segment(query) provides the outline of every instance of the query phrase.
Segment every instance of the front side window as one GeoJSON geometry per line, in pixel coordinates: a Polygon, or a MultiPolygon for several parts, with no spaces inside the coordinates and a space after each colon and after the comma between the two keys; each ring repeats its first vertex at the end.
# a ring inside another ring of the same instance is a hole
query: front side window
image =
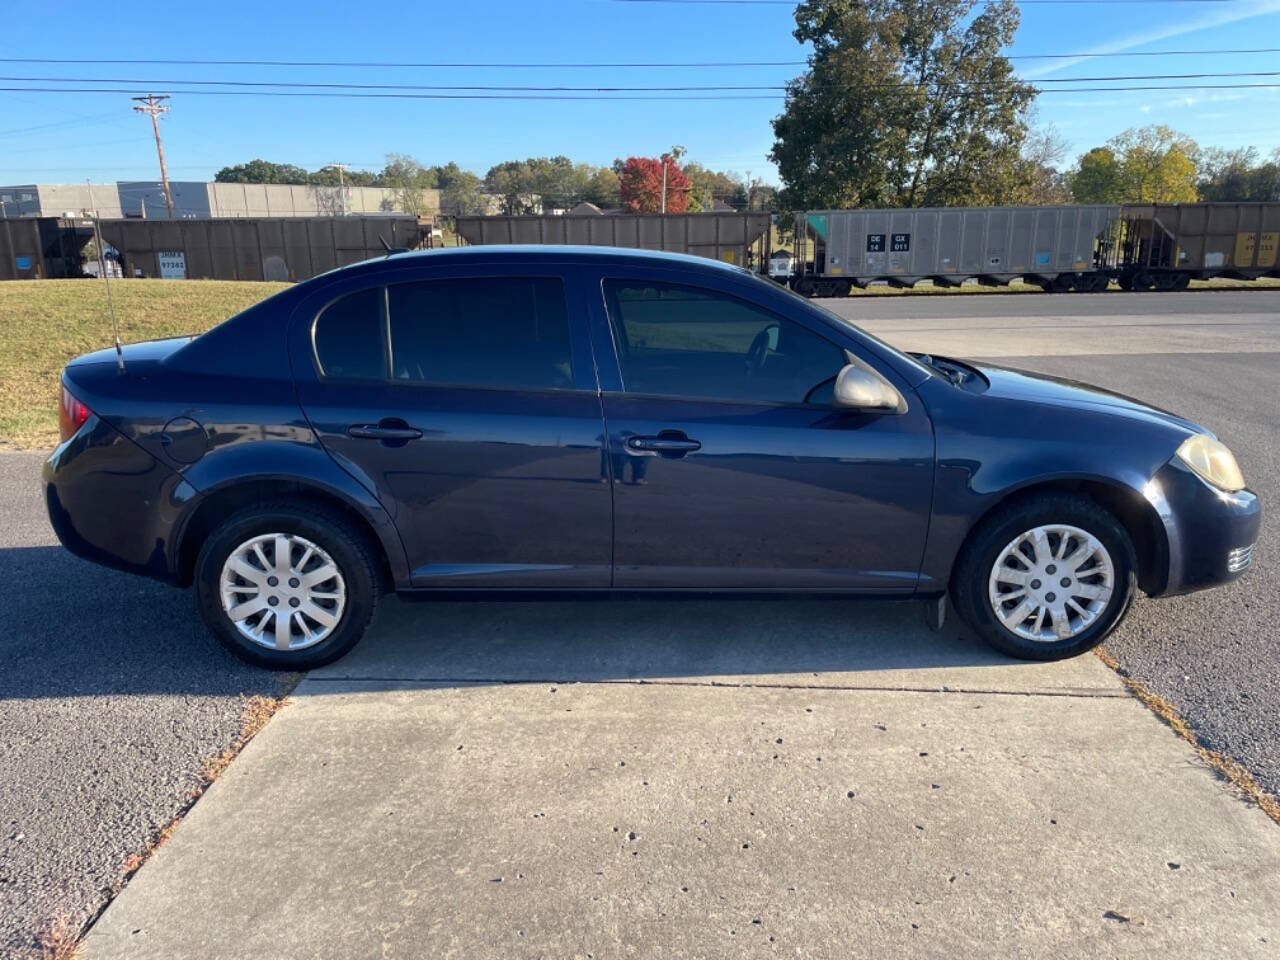
{"type": "Polygon", "coordinates": [[[373,288],[344,296],[324,309],[316,319],[313,333],[316,356],[322,376],[349,379],[386,379],[385,349],[382,331],[380,303],[383,289],[373,288]]]}
{"type": "Polygon", "coordinates": [[[569,323],[562,281],[557,278],[480,278],[401,283],[388,288],[392,366],[392,377],[398,381],[518,389],[559,389],[573,387],[569,323]]]}
{"type": "Polygon", "coordinates": [[[632,393],[711,398],[730,401],[777,403],[830,403],[832,382],[846,361],[842,349],[800,325],[741,300],[714,291],[671,284],[606,279],[604,290],[626,391],[632,393]]]}

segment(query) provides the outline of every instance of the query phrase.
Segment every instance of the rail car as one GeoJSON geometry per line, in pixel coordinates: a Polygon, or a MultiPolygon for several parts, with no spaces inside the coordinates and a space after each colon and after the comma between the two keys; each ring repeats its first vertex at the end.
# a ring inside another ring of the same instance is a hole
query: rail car
{"type": "Polygon", "coordinates": [[[1209,204],[886,209],[808,211],[797,214],[795,266],[787,282],[796,291],[809,296],[840,296],[874,282],[909,288],[926,280],[943,287],[971,281],[995,287],[1020,279],[1052,292],[1101,292],[1114,280],[1125,290],[1184,290],[1192,279],[1280,277],[1277,248],[1280,237],[1280,203],[1215,203],[1209,204]]]}

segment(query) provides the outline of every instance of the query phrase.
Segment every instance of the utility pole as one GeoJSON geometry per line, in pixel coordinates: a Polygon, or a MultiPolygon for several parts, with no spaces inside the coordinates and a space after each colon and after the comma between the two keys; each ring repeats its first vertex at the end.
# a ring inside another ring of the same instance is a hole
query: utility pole
{"type": "Polygon", "coordinates": [[[341,216],[346,216],[345,176],[345,170],[351,165],[347,163],[332,162],[327,167],[337,169],[339,174],[340,186],[340,192],[339,197],[341,204],[341,216]]]}
{"type": "Polygon", "coordinates": [[[661,208],[661,213],[665,215],[666,209],[667,185],[667,155],[664,154],[661,158],[662,166],[662,185],[661,208]]]}
{"type": "Polygon", "coordinates": [[[133,108],[137,112],[146,113],[151,117],[157,150],[163,189],[169,219],[173,219],[173,203],[166,168],[161,138],[158,126],[158,115],[169,112],[169,107],[163,102],[169,99],[169,95],[159,95],[150,94],[144,97],[132,97],[139,104],[133,108]]]}

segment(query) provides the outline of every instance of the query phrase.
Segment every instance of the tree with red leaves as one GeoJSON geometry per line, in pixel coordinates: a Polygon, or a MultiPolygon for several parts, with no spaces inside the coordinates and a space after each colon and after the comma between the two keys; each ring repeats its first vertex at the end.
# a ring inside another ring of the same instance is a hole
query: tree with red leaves
{"type": "Polygon", "coordinates": [[[665,210],[669,213],[687,212],[691,183],[678,163],[678,155],[668,153],[659,158],[641,157],[631,157],[626,160],[618,174],[623,209],[628,213],[659,212],[663,209],[663,170],[666,169],[666,197],[665,210]]]}

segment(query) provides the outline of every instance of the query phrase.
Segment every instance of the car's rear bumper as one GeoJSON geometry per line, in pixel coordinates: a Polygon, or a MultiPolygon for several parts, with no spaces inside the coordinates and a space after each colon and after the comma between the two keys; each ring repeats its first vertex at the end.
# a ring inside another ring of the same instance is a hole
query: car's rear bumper
{"type": "Polygon", "coordinates": [[[93,562],[175,583],[177,566],[173,552],[175,525],[198,494],[184,479],[96,416],[92,416],[74,436],[56,448],[43,467],[44,494],[51,525],[62,544],[73,553],[93,562]]]}
{"type": "Polygon", "coordinates": [[[1174,460],[1161,469],[1147,485],[1146,494],[1162,520],[1168,551],[1168,574],[1166,584],[1153,595],[1165,596],[1186,593],[1226,583],[1243,575],[1253,563],[1252,551],[1260,529],[1262,512],[1259,498],[1248,489],[1229,493],[1213,488],[1179,461],[1174,460]]]}

